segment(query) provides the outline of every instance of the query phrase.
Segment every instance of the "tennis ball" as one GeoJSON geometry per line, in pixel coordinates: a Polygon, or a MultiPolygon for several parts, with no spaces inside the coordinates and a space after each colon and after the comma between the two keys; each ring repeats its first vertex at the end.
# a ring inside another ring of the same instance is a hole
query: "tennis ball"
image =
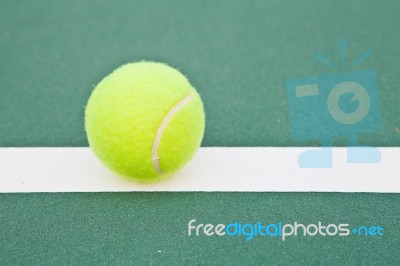
{"type": "Polygon", "coordinates": [[[96,86],[90,97],[85,110],[85,127],[90,147],[100,160],[111,169],[120,174],[131,179],[147,182],[157,181],[166,177],[183,167],[193,156],[201,144],[205,125],[205,116],[202,102],[199,95],[186,78],[177,70],[162,63],[150,62],[138,62],[123,65],[107,76],[96,86]]]}

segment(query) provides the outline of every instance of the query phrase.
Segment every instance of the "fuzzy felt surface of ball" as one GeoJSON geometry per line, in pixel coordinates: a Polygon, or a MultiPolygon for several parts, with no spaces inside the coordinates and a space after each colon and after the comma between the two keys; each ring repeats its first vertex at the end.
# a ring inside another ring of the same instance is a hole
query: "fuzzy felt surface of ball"
{"type": "Polygon", "coordinates": [[[89,99],[85,112],[85,127],[90,147],[99,159],[108,167],[121,175],[138,181],[149,182],[161,180],[182,168],[193,156],[199,147],[203,137],[205,125],[205,115],[202,101],[198,93],[191,85],[185,76],[175,69],[163,63],[149,62],[139,62],[123,65],[107,76],[96,86],[89,99]]]}

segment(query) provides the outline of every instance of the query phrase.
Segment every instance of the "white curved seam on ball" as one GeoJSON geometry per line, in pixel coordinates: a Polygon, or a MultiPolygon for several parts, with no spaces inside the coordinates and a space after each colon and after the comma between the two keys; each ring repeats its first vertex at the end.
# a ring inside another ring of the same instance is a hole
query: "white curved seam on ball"
{"type": "Polygon", "coordinates": [[[190,94],[177,103],[176,105],[172,107],[168,113],[163,119],[160,125],[157,130],[155,139],[153,143],[152,150],[152,160],[153,166],[157,173],[161,175],[162,173],[159,162],[158,150],[161,140],[163,133],[169,122],[175,114],[176,113],[193,98],[193,91],[191,91],[190,94]]]}

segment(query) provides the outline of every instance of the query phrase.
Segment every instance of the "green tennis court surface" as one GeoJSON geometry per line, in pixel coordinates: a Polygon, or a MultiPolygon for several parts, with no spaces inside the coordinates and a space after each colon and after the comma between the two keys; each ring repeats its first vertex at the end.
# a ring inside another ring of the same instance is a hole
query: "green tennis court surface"
{"type": "MultiPolygon", "coordinates": [[[[201,94],[207,115],[206,133],[202,145],[208,147],[304,146],[319,145],[319,141],[296,142],[292,140],[285,81],[292,78],[367,69],[376,70],[383,129],[379,132],[360,135],[360,144],[381,147],[400,146],[400,128],[399,55],[400,37],[398,33],[400,4],[396,1],[338,1],[322,2],[310,1],[203,1],[199,2],[179,1],[3,1],[0,15],[0,147],[84,147],[88,145],[83,124],[84,107],[95,84],[116,67],[127,62],[146,59],[165,62],[181,70],[201,94]],[[315,55],[319,50],[335,62],[341,62],[337,41],[343,38],[349,39],[347,58],[353,60],[370,47],[374,55],[358,67],[344,66],[333,70],[317,61],[315,55]]],[[[400,196],[395,194],[287,193],[39,193],[35,194],[0,194],[0,265],[65,264],[293,264],[354,265],[363,264],[400,265],[400,196]],[[196,223],[227,224],[236,221],[243,223],[271,222],[340,224],[347,223],[352,227],[379,226],[384,228],[384,236],[360,236],[352,234],[347,237],[293,236],[284,241],[278,238],[257,236],[247,242],[245,237],[188,236],[188,222],[194,218],[196,223]]],[[[346,146],[345,138],[334,139],[334,146],[346,146]]]]}

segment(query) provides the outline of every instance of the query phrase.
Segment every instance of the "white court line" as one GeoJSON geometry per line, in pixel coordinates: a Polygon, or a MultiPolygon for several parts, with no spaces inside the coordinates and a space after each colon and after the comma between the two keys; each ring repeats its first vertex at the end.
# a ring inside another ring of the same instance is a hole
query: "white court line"
{"type": "Polygon", "coordinates": [[[144,184],[128,181],[112,173],[101,164],[88,148],[0,148],[0,193],[29,192],[92,192],[143,191],[211,191],[264,192],[359,192],[400,193],[400,148],[380,148],[383,160],[378,164],[346,164],[346,148],[333,148],[334,160],[333,168],[327,169],[300,169],[297,164],[297,155],[309,148],[278,148],[268,147],[246,148],[216,148],[200,148],[194,159],[178,173],[166,180],[152,184],[144,184]]]}

